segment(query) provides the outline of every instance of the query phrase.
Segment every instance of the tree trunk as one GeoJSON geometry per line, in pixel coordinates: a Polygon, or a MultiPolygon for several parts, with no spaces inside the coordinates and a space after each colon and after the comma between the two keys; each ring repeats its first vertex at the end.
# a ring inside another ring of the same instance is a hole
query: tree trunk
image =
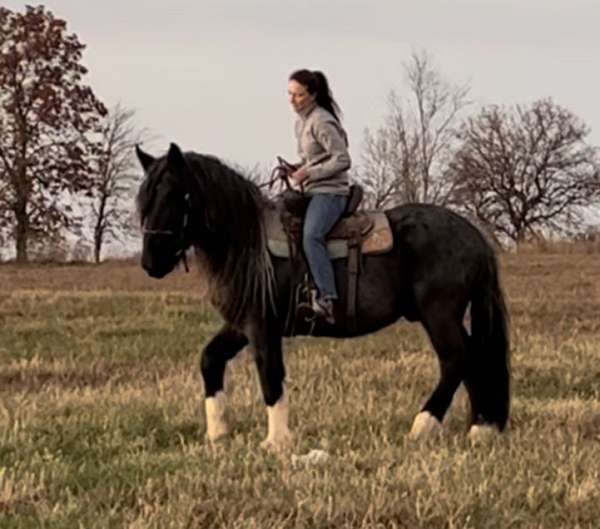
{"type": "Polygon", "coordinates": [[[94,260],[95,264],[100,264],[102,246],[103,244],[104,232],[102,222],[103,221],[99,218],[94,229],[93,245],[94,249],[94,260]]]}
{"type": "Polygon", "coordinates": [[[95,264],[99,264],[101,259],[101,253],[104,240],[105,231],[104,218],[103,219],[104,211],[104,205],[102,205],[96,224],[94,228],[93,244],[94,250],[94,260],[95,264]]]}
{"type": "Polygon", "coordinates": [[[28,253],[27,249],[28,245],[29,225],[27,213],[27,206],[26,202],[18,204],[16,212],[15,210],[16,222],[16,230],[15,234],[16,250],[16,260],[18,264],[24,264],[28,262],[28,253]]]}
{"type": "Polygon", "coordinates": [[[106,225],[106,209],[107,197],[106,188],[102,187],[101,193],[98,206],[98,210],[95,227],[94,228],[94,261],[97,265],[100,263],[101,253],[106,225]]]}
{"type": "Polygon", "coordinates": [[[94,260],[95,264],[99,264],[100,262],[101,256],[102,238],[101,234],[96,234],[94,237],[94,260]]]}

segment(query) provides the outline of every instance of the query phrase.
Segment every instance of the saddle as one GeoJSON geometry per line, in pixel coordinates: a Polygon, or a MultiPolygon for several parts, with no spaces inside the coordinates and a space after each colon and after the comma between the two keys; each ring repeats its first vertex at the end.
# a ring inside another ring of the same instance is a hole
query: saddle
{"type": "MultiPolygon", "coordinates": [[[[362,188],[356,184],[351,187],[346,209],[342,217],[327,236],[327,247],[331,259],[348,259],[348,291],[347,310],[351,325],[355,325],[358,278],[362,255],[382,254],[391,250],[393,246],[393,236],[388,219],[383,211],[358,211],[363,194],[362,188]]],[[[268,246],[270,253],[276,257],[295,259],[301,254],[302,242],[303,215],[305,208],[294,207],[292,212],[286,207],[284,199],[270,204],[265,211],[268,246]]]]}
{"type": "MultiPolygon", "coordinates": [[[[363,194],[362,187],[353,184],[350,189],[347,208],[342,217],[327,236],[327,243],[330,259],[348,258],[349,252],[349,246],[360,245],[360,255],[385,253],[393,247],[393,237],[388,219],[384,212],[379,210],[358,210],[363,194]]],[[[269,252],[276,257],[293,258],[301,247],[303,220],[303,212],[305,208],[294,208],[294,211],[288,211],[282,200],[270,204],[265,212],[269,252]]]]}

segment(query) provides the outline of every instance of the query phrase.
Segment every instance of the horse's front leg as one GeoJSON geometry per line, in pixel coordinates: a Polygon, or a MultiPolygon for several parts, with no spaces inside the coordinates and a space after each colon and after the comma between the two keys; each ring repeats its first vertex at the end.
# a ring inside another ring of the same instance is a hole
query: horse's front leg
{"type": "Polygon", "coordinates": [[[207,436],[210,441],[215,441],[229,432],[228,424],[225,417],[225,408],[224,375],[227,362],[232,358],[247,344],[248,340],[244,334],[226,325],[215,335],[202,351],[201,362],[201,369],[205,390],[205,400],[207,436]]]}
{"type": "Polygon", "coordinates": [[[265,328],[251,333],[254,350],[254,356],[264,400],[267,407],[268,431],[266,439],[261,443],[261,447],[277,451],[290,447],[293,437],[288,425],[288,396],[285,384],[285,368],[282,353],[282,337],[279,332],[271,330],[265,328]]]}

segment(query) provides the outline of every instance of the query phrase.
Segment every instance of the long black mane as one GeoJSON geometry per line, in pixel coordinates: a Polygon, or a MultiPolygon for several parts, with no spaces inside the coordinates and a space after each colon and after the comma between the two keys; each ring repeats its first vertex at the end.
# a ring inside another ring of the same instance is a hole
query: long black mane
{"type": "MultiPolygon", "coordinates": [[[[196,220],[190,225],[199,225],[203,233],[201,241],[192,239],[200,267],[207,276],[212,301],[230,323],[241,325],[251,312],[263,316],[273,298],[273,268],[268,250],[263,210],[267,201],[255,184],[215,157],[187,151],[184,155],[195,185],[189,187],[191,205],[201,205],[200,211],[192,210],[190,214],[196,220]]],[[[160,168],[166,162],[164,158],[157,160],[157,170],[152,173],[139,191],[138,204],[142,217],[152,200],[152,192],[160,173],[160,168]]]]}

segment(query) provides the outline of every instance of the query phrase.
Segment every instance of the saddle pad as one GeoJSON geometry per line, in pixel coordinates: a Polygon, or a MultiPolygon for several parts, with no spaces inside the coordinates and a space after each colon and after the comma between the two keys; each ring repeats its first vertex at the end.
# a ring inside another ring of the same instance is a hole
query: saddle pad
{"type": "MultiPolygon", "coordinates": [[[[361,254],[380,254],[391,250],[393,246],[393,236],[388,219],[384,212],[380,211],[368,211],[363,213],[367,213],[373,222],[373,227],[370,232],[363,240],[361,246],[361,254]]],[[[268,242],[268,250],[276,257],[290,258],[290,251],[287,237],[280,219],[280,210],[268,208],[265,212],[268,242]]],[[[348,255],[348,243],[346,239],[328,239],[327,244],[330,259],[346,258],[348,255]]]]}

